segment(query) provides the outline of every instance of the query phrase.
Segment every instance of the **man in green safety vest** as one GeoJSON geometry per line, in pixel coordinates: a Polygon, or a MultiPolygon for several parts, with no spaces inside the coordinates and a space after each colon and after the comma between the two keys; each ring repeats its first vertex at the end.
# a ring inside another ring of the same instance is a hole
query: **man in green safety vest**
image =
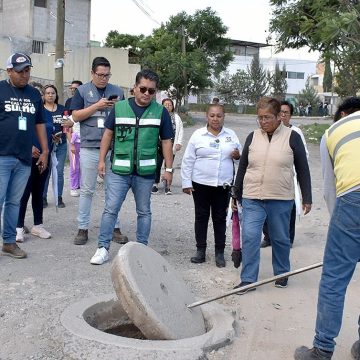
{"type": "Polygon", "coordinates": [[[135,97],[117,102],[105,121],[105,130],[101,141],[98,170],[100,177],[105,175],[105,160],[107,152],[113,143],[113,148],[111,156],[111,171],[106,174],[108,178],[105,205],[102,217],[98,242],[98,249],[90,260],[91,264],[101,265],[109,259],[109,250],[112,233],[116,218],[129,189],[132,189],[136,203],[137,219],[137,225],[136,238],[138,242],[147,245],[151,227],[151,210],[150,205],[151,191],[155,176],[158,138],[161,139],[163,153],[165,161],[165,171],[162,178],[170,187],[172,180],[172,166],[173,160],[171,140],[174,136],[170,115],[166,109],[155,101],[155,97],[159,79],[157,74],[150,70],[142,70],[137,75],[133,91],[135,97]]]}

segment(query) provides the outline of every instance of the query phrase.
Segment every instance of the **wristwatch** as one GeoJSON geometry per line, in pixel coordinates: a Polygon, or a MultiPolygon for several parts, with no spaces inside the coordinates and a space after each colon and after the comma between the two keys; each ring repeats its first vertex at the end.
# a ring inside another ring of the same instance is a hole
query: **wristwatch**
{"type": "Polygon", "coordinates": [[[173,173],[173,168],[165,168],[165,172],[173,173]]]}

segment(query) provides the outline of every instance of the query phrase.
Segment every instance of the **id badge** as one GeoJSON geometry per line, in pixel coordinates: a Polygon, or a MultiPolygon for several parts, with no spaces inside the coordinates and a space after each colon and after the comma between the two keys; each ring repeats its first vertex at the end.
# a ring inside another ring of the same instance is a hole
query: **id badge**
{"type": "Polygon", "coordinates": [[[18,129],[22,131],[27,131],[27,118],[23,116],[19,116],[18,119],[18,129]]]}
{"type": "Polygon", "coordinates": [[[98,118],[97,121],[97,127],[100,128],[104,128],[104,118],[98,118]]]}

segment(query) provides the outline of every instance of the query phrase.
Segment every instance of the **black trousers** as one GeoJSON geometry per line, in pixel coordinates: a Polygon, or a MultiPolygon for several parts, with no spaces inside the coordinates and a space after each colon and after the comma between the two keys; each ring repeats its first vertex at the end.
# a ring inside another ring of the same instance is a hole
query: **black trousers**
{"type": "MultiPolygon", "coordinates": [[[[296,208],[295,203],[292,209],[289,226],[289,231],[290,243],[293,244],[295,235],[295,231],[296,213],[296,208]]],[[[271,244],[271,240],[269,236],[267,223],[266,219],[263,228],[264,239],[270,242],[271,244]]]]}
{"type": "MultiPolygon", "coordinates": [[[[34,225],[38,225],[43,223],[43,193],[45,184],[49,171],[49,166],[41,175],[36,163],[39,160],[34,158],[32,160],[31,173],[24,191],[24,193],[21,199],[18,220],[17,227],[23,227],[24,223],[25,215],[30,194],[32,195],[32,205],[34,221],[34,225]]],[[[50,166],[50,162],[48,165],[50,166]]]]}
{"type": "Polygon", "coordinates": [[[229,201],[229,194],[228,189],[225,189],[221,186],[216,187],[204,185],[193,182],[193,190],[194,188],[193,196],[195,208],[195,235],[197,248],[206,248],[207,244],[207,234],[209,218],[211,213],[214,231],[215,246],[215,250],[223,251],[225,247],[226,233],[226,212],[229,201]]]}

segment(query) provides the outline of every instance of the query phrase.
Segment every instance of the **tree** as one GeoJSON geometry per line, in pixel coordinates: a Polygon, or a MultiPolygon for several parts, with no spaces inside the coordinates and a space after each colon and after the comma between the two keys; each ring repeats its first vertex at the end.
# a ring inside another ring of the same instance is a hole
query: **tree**
{"type": "MultiPolygon", "coordinates": [[[[213,84],[213,79],[226,69],[233,56],[230,47],[230,40],[225,37],[227,28],[212,9],[209,7],[203,10],[196,11],[194,15],[189,15],[183,12],[171,17],[168,22],[153,31],[152,35],[142,39],[135,45],[139,47],[139,57],[141,66],[153,69],[160,75],[160,89],[165,90],[180,104],[183,98],[186,86],[187,92],[199,93],[213,84]],[[185,52],[182,48],[183,37],[185,37],[185,52]]],[[[119,43],[109,39],[109,45],[116,47],[119,43]]]]}
{"type": "Polygon", "coordinates": [[[246,103],[248,99],[248,93],[250,85],[250,79],[248,73],[242,70],[238,70],[235,74],[231,76],[228,72],[225,72],[218,82],[215,85],[216,90],[221,96],[224,101],[229,104],[246,103]]]}
{"type": "MultiPolygon", "coordinates": [[[[269,0],[274,9],[270,23],[270,31],[276,35],[278,52],[287,48],[300,48],[307,45],[311,50],[319,50],[325,57],[334,61],[336,68],[352,73],[347,67],[355,65],[356,67],[360,66],[359,60],[356,60],[352,65],[348,58],[353,58],[360,53],[360,5],[358,0],[269,0]]],[[[360,79],[353,79],[358,83],[360,83],[360,79]]]]}
{"type": "Polygon", "coordinates": [[[250,85],[247,93],[247,97],[250,103],[255,104],[262,97],[267,94],[269,87],[269,74],[265,71],[260,63],[259,56],[255,55],[252,60],[251,64],[247,68],[247,72],[250,79],[250,85]]]}
{"type": "Polygon", "coordinates": [[[285,97],[287,89],[286,72],[286,68],[285,64],[283,64],[283,68],[281,72],[280,67],[278,61],[277,61],[275,65],[275,69],[273,74],[270,79],[270,84],[272,91],[271,90],[271,95],[279,100],[283,100],[285,97]]]}
{"type": "Polygon", "coordinates": [[[330,92],[332,89],[332,81],[333,83],[332,74],[330,60],[329,58],[325,58],[325,68],[323,82],[323,91],[326,92],[330,92]]]}
{"type": "Polygon", "coordinates": [[[318,104],[320,100],[319,99],[318,94],[314,87],[310,85],[310,78],[308,78],[306,82],[305,87],[303,90],[301,90],[298,96],[299,104],[303,104],[305,107],[307,104],[311,104],[312,108],[312,109],[316,109],[318,104]]]}

